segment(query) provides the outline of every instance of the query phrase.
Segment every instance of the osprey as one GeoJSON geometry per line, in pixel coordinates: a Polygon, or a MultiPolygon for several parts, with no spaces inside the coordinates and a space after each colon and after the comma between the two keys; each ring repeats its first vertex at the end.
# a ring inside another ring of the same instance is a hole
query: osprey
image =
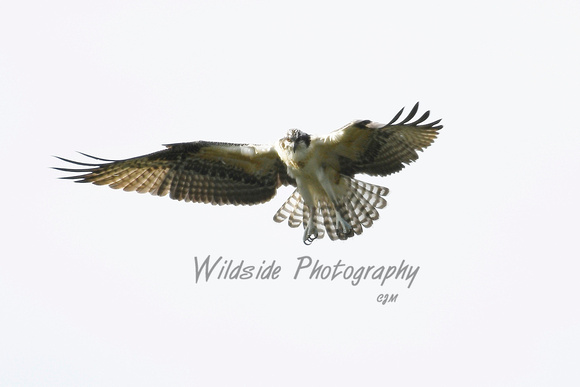
{"type": "Polygon", "coordinates": [[[417,151],[426,148],[433,142],[443,125],[438,125],[441,120],[423,124],[429,116],[429,110],[412,122],[418,110],[418,102],[406,117],[396,124],[404,108],[386,125],[366,120],[357,120],[325,136],[310,135],[296,129],[289,130],[286,136],[273,145],[253,145],[200,141],[165,145],[167,149],[146,155],[123,160],[109,160],[82,154],[99,162],[86,163],[57,158],[87,168],[54,168],[61,171],[77,173],[63,178],[100,185],[108,185],[113,188],[161,196],[169,195],[171,199],[214,204],[252,205],[266,202],[273,198],[281,185],[291,185],[297,187],[294,192],[274,215],[274,221],[281,222],[287,219],[290,227],[304,226],[303,242],[308,245],[327,232],[331,240],[344,240],[362,233],[364,227],[369,228],[379,217],[378,210],[386,205],[387,188],[354,179],[356,174],[385,176],[399,171],[418,157],[417,151]]]}

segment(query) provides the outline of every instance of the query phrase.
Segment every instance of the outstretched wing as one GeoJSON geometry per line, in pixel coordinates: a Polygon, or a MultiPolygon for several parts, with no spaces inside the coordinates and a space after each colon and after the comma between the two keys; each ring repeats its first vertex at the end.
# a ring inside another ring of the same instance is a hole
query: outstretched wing
{"type": "Polygon", "coordinates": [[[437,124],[442,120],[437,120],[430,123],[423,123],[428,119],[430,112],[428,111],[411,123],[418,111],[419,103],[417,103],[406,118],[396,123],[404,109],[400,110],[394,118],[386,125],[366,120],[353,122],[321,139],[327,153],[336,155],[340,170],[343,175],[352,176],[359,173],[384,176],[400,171],[406,165],[418,159],[417,151],[425,149],[433,142],[442,126],[437,124]]]}
{"type": "Polygon", "coordinates": [[[266,202],[275,196],[277,188],[283,185],[296,184],[287,174],[285,168],[273,146],[247,145],[199,141],[195,142],[166,145],[167,149],[146,155],[119,161],[102,159],[82,154],[100,162],[96,163],[84,163],[57,157],[62,160],[86,168],[54,168],[61,171],[78,173],[64,178],[101,185],[108,185],[112,188],[164,196],[169,193],[171,199],[216,204],[254,204],[266,202]]]}

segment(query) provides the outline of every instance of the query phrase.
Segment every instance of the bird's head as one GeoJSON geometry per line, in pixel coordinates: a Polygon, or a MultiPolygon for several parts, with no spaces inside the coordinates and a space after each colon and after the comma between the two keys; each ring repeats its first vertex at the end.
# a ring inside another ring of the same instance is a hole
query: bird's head
{"type": "Polygon", "coordinates": [[[310,146],[311,139],[310,135],[297,129],[291,129],[287,132],[287,136],[283,140],[287,141],[288,145],[291,146],[294,153],[299,149],[306,148],[310,146]]]}

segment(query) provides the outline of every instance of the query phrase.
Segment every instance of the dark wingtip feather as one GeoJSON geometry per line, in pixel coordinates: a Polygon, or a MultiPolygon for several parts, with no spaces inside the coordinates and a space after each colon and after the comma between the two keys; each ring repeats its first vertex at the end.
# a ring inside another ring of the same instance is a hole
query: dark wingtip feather
{"type": "Polygon", "coordinates": [[[54,167],[50,167],[53,169],[65,172],[92,172],[96,169],[94,168],[84,168],[86,169],[78,168],[68,168],[54,167]]]}
{"type": "MultiPolygon", "coordinates": [[[[91,182],[87,178],[91,173],[95,171],[102,166],[102,163],[98,164],[94,163],[86,163],[72,160],[58,156],[52,156],[62,161],[72,164],[76,166],[89,167],[87,168],[75,168],[55,167],[51,167],[51,169],[71,173],[76,173],[72,176],[65,176],[59,177],[59,179],[68,180],[74,180],[75,182],[84,183],[91,182]]],[[[110,162],[115,160],[103,159],[88,155],[79,151],[78,153],[90,158],[106,162],[110,162]]]]}
{"type": "Polygon", "coordinates": [[[403,125],[405,124],[413,118],[417,112],[419,107],[419,102],[417,102],[411,110],[407,117],[404,120],[399,123],[399,125],[403,125]]]}
{"type": "Polygon", "coordinates": [[[420,118],[415,121],[411,123],[408,124],[414,126],[415,126],[421,123],[426,120],[429,116],[430,115],[430,111],[426,111],[420,118]]]}
{"type": "Polygon", "coordinates": [[[404,108],[400,110],[390,122],[383,127],[394,125],[414,126],[421,128],[431,128],[437,130],[443,128],[443,125],[436,125],[442,120],[440,119],[433,122],[420,125],[418,125],[424,122],[428,119],[430,115],[430,111],[427,111],[421,115],[418,119],[412,122],[408,122],[416,115],[419,108],[419,101],[413,107],[405,119],[397,123],[396,122],[404,111],[404,108]]]}
{"type": "MultiPolygon", "coordinates": [[[[63,161],[74,164],[78,165],[89,166],[97,167],[101,165],[102,164],[86,163],[80,162],[72,160],[57,156],[52,156],[63,161]]],[[[77,153],[81,153],[81,154],[83,153],[79,152],[77,153]]],[[[57,168],[56,168],[54,169],[59,169],[57,168]]]]}
{"type": "Polygon", "coordinates": [[[404,110],[404,108],[402,108],[394,117],[388,124],[385,125],[388,126],[392,124],[400,117],[404,110]]]}
{"type": "Polygon", "coordinates": [[[443,119],[439,119],[437,120],[432,122],[421,126],[424,127],[429,127],[438,130],[444,127],[442,126],[444,125],[436,125],[443,119]]]}
{"type": "Polygon", "coordinates": [[[93,159],[108,162],[113,162],[118,160],[105,159],[93,156],[79,151],[76,151],[80,154],[93,159]]]}
{"type": "Polygon", "coordinates": [[[58,177],[58,179],[67,180],[74,180],[75,183],[88,183],[91,181],[86,180],[85,177],[87,175],[77,175],[73,176],[70,176],[58,177]]]}

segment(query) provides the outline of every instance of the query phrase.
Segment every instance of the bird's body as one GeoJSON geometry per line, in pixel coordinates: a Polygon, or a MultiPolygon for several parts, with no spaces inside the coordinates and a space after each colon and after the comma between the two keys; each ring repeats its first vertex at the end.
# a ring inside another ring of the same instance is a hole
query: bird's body
{"type": "Polygon", "coordinates": [[[369,121],[355,121],[326,136],[313,136],[295,129],[290,130],[286,136],[273,145],[233,144],[201,141],[166,145],[167,149],[147,155],[119,161],[92,158],[101,161],[97,164],[82,163],[65,159],[60,159],[89,168],[55,168],[69,172],[80,172],[84,174],[67,177],[82,182],[86,182],[161,196],[169,194],[172,199],[217,204],[257,204],[270,200],[281,185],[293,185],[297,188],[274,216],[274,221],[281,222],[287,219],[291,228],[304,224],[304,242],[309,245],[314,239],[323,237],[325,229],[332,240],[345,239],[361,233],[364,227],[370,227],[379,216],[377,210],[385,206],[388,189],[355,179],[354,175],[360,173],[384,176],[398,171],[419,157],[416,152],[430,145],[441,128],[439,121],[419,125],[429,117],[429,111],[412,123],[408,123],[417,112],[418,103],[404,120],[394,125],[401,114],[402,109],[389,124],[384,125],[369,121]]]}

